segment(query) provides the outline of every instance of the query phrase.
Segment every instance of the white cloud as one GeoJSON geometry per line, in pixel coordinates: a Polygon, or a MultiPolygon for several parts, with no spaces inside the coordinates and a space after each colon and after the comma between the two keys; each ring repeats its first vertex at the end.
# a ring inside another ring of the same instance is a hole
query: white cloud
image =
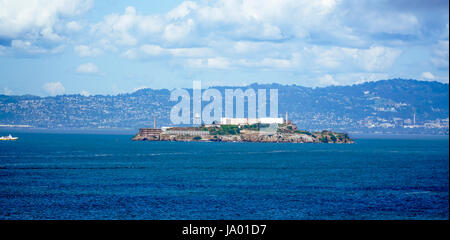
{"type": "Polygon", "coordinates": [[[280,58],[265,58],[256,60],[240,59],[236,60],[222,57],[200,58],[191,58],[186,61],[189,67],[198,68],[224,69],[235,68],[252,68],[275,69],[291,69],[299,67],[300,61],[300,56],[297,54],[291,54],[293,55],[289,58],[284,59],[280,58]]]}
{"type": "Polygon", "coordinates": [[[147,58],[163,56],[182,57],[199,57],[210,56],[214,53],[211,49],[207,48],[163,48],[158,45],[145,44],[137,48],[132,48],[124,52],[123,55],[124,56],[131,59],[143,59],[147,58]]]}
{"type": "MultiPolygon", "coordinates": [[[[247,68],[292,72],[292,76],[308,73],[309,80],[320,84],[351,83],[343,78],[346,73],[352,81],[368,80],[385,75],[394,67],[399,67],[396,72],[406,69],[419,59],[429,57],[431,69],[419,69],[415,74],[428,71],[435,73],[437,80],[448,67],[448,21],[444,23],[446,31],[437,30],[434,36],[423,21],[427,17],[409,9],[395,7],[388,1],[319,0],[249,0],[185,1],[168,12],[148,16],[131,6],[105,16],[97,23],[89,23],[76,17],[91,7],[91,0],[62,0],[54,4],[43,0],[18,4],[0,0],[0,40],[6,36],[6,45],[0,45],[0,55],[39,54],[60,53],[69,43],[79,57],[92,57],[112,52],[126,58],[139,60],[156,59],[195,68],[227,70],[232,69],[237,71],[247,68]],[[434,48],[424,47],[433,37],[434,48]],[[85,27],[89,29],[88,35],[83,35],[85,27]]],[[[91,63],[79,65],[77,71],[83,73],[98,73],[98,67],[91,63]]]]}
{"type": "Polygon", "coordinates": [[[133,46],[147,44],[169,45],[174,44],[199,44],[199,41],[205,43],[218,40],[216,38],[229,39],[278,40],[296,36],[301,38],[308,37],[310,31],[316,31],[320,29],[324,31],[333,30],[337,26],[331,26],[329,18],[338,3],[334,0],[319,0],[315,1],[303,0],[276,0],[254,1],[219,0],[210,5],[206,3],[196,3],[188,1],[183,2],[163,16],[155,15],[139,15],[134,7],[127,7],[124,14],[111,14],[107,16],[100,22],[91,26],[91,32],[96,35],[108,39],[116,45],[133,46]]]}
{"type": "Polygon", "coordinates": [[[18,40],[12,40],[11,43],[11,47],[4,49],[15,53],[16,55],[20,55],[24,54],[29,55],[52,54],[61,53],[64,49],[64,45],[59,45],[49,49],[33,45],[34,44],[30,41],[18,40]]]}
{"type": "Polygon", "coordinates": [[[194,10],[196,10],[198,7],[196,3],[191,1],[185,1],[170,11],[168,12],[166,16],[171,20],[176,20],[182,18],[186,16],[194,10]]]}
{"type": "Polygon", "coordinates": [[[364,28],[370,32],[377,33],[384,32],[382,33],[399,34],[415,34],[419,32],[420,26],[419,21],[416,16],[410,13],[388,12],[389,11],[380,12],[376,12],[372,11],[364,15],[359,15],[360,20],[358,24],[361,24],[364,28]]]}
{"type": "Polygon", "coordinates": [[[91,28],[91,32],[96,35],[117,45],[133,46],[138,44],[139,38],[147,38],[150,36],[161,32],[163,28],[162,20],[157,16],[147,16],[137,15],[134,7],[130,6],[125,9],[125,13],[123,15],[113,14],[104,17],[103,21],[93,25],[91,28]]]}
{"type": "Polygon", "coordinates": [[[338,1],[332,0],[319,0],[315,1],[301,0],[278,0],[250,1],[222,0],[217,2],[211,6],[202,6],[197,9],[198,20],[208,26],[220,24],[227,26],[227,30],[223,30],[227,35],[231,35],[251,38],[264,39],[279,39],[284,37],[282,32],[286,32],[287,36],[307,37],[310,31],[319,26],[325,26],[330,25],[329,16],[336,7],[338,1]]]}
{"type": "Polygon", "coordinates": [[[434,47],[432,54],[431,60],[432,64],[438,68],[447,69],[449,68],[449,40],[440,40],[434,47]]]}
{"type": "Polygon", "coordinates": [[[295,53],[289,58],[276,58],[266,57],[262,59],[258,60],[252,60],[242,59],[238,60],[235,64],[238,66],[244,67],[263,68],[284,69],[290,69],[297,68],[301,66],[300,59],[300,55],[296,53],[295,53]]]}
{"type": "Polygon", "coordinates": [[[95,64],[91,63],[85,63],[87,64],[82,64],[78,66],[76,70],[78,73],[87,74],[95,74],[99,72],[99,70],[97,66],[95,64]]]}
{"type": "Polygon", "coordinates": [[[11,47],[14,48],[29,52],[30,53],[37,54],[46,53],[46,50],[42,48],[34,46],[33,46],[31,41],[15,40],[14,39],[11,43],[11,47]]]}
{"type": "Polygon", "coordinates": [[[360,52],[364,69],[368,71],[378,71],[383,70],[392,66],[394,62],[401,53],[401,50],[385,47],[380,46],[371,47],[366,50],[358,51],[360,52]]]}
{"type": "Polygon", "coordinates": [[[384,70],[392,66],[395,61],[401,54],[401,50],[380,46],[372,46],[366,49],[339,47],[328,48],[324,47],[314,46],[310,48],[305,48],[303,53],[307,59],[313,59],[316,64],[315,66],[309,66],[312,68],[322,68],[340,70],[349,70],[349,68],[354,68],[371,72],[384,70]]]}
{"type": "Polygon", "coordinates": [[[189,67],[197,68],[201,68],[220,69],[226,69],[230,67],[231,65],[230,61],[228,59],[221,57],[213,57],[215,58],[197,59],[189,59],[188,58],[187,63],[189,67]]]}
{"type": "Polygon", "coordinates": [[[31,1],[27,0],[15,0],[13,1],[0,1],[0,37],[16,39],[20,39],[24,37],[29,38],[36,38],[41,37],[48,40],[57,41],[61,40],[61,38],[58,34],[54,32],[56,24],[62,19],[75,16],[80,14],[91,8],[92,4],[92,0],[62,0],[58,1],[38,0],[31,1]]]}
{"type": "Polygon", "coordinates": [[[88,91],[82,90],[80,93],[80,95],[87,97],[91,95],[90,94],[88,91]]]}
{"type": "Polygon", "coordinates": [[[132,7],[128,7],[125,11],[125,15],[119,15],[115,14],[107,16],[104,21],[98,24],[93,26],[93,31],[97,31],[100,35],[106,35],[115,40],[115,42],[121,45],[135,45],[137,42],[137,40],[129,31],[134,25],[136,21],[135,9],[132,7]]]}
{"type": "Polygon", "coordinates": [[[118,52],[119,50],[113,43],[113,42],[107,39],[103,38],[104,39],[99,40],[98,44],[100,45],[103,50],[108,51],[114,52],[118,52]]]}
{"type": "Polygon", "coordinates": [[[436,77],[430,72],[423,72],[421,76],[423,79],[434,80],[436,77]]]}
{"type": "Polygon", "coordinates": [[[13,93],[12,90],[8,89],[10,88],[4,87],[2,93],[0,94],[7,95],[11,95],[13,93]]]}
{"type": "Polygon", "coordinates": [[[133,89],[133,92],[135,92],[142,89],[146,89],[150,87],[143,85],[145,86],[141,86],[133,89]]]}
{"type": "Polygon", "coordinates": [[[49,94],[52,95],[59,95],[64,93],[65,91],[65,89],[61,82],[48,82],[43,85],[44,90],[49,94]]]}
{"type": "Polygon", "coordinates": [[[102,50],[98,48],[92,48],[86,45],[78,45],[74,47],[74,51],[81,57],[88,57],[97,56],[101,54],[102,52],[102,50]]]}
{"type": "Polygon", "coordinates": [[[212,49],[208,48],[171,48],[173,49],[168,49],[166,50],[170,53],[169,54],[175,57],[197,57],[208,56],[212,56],[214,52],[212,49]]]}
{"type": "MultiPolygon", "coordinates": [[[[81,55],[91,55],[87,49],[98,49],[121,52],[121,56],[131,59],[174,58],[176,62],[192,68],[220,69],[241,68],[257,68],[290,71],[298,75],[300,71],[316,73],[320,76],[331,73],[335,81],[340,82],[338,73],[378,73],[383,74],[398,63],[401,55],[405,51],[404,40],[392,41],[383,40],[383,34],[401,34],[421,36],[421,20],[412,12],[380,8],[378,2],[374,4],[336,0],[271,0],[255,1],[219,0],[210,2],[183,2],[165,14],[157,15],[144,15],[133,7],[127,7],[123,13],[107,15],[101,22],[91,25],[91,32],[97,41],[93,46],[86,46],[86,53],[81,55]]],[[[430,60],[441,67],[449,64],[442,51],[436,51],[435,57],[430,60]]]]}
{"type": "Polygon", "coordinates": [[[318,86],[324,86],[335,85],[339,85],[339,84],[334,78],[334,77],[329,74],[327,74],[323,76],[318,79],[317,87],[318,86]]]}
{"type": "Polygon", "coordinates": [[[207,61],[207,65],[209,68],[224,69],[228,68],[230,64],[228,60],[224,58],[218,57],[214,57],[216,58],[208,58],[207,61]]]}
{"type": "Polygon", "coordinates": [[[188,59],[187,61],[187,65],[192,68],[200,68],[204,67],[204,60],[202,59],[188,59]]]}
{"type": "Polygon", "coordinates": [[[61,0],[57,1],[41,0],[16,0],[12,1],[4,0],[0,2],[0,39],[12,43],[1,47],[0,54],[22,57],[61,53],[67,43],[73,42],[70,34],[81,30],[81,26],[75,21],[70,21],[71,19],[80,15],[88,10],[92,7],[92,0],[61,0]]]}
{"type": "Polygon", "coordinates": [[[317,86],[338,85],[349,85],[362,83],[367,82],[371,82],[386,79],[393,78],[389,74],[383,73],[361,72],[344,72],[342,73],[330,74],[326,74],[318,79],[315,79],[316,83],[312,83],[312,86],[317,86]]]}
{"type": "Polygon", "coordinates": [[[263,43],[258,42],[242,41],[238,41],[233,44],[233,50],[237,53],[247,53],[251,52],[260,51],[263,46],[262,45],[263,43]]]}
{"type": "Polygon", "coordinates": [[[77,22],[75,21],[71,21],[67,23],[66,26],[67,29],[72,32],[77,32],[81,31],[83,27],[77,22]]]}
{"type": "Polygon", "coordinates": [[[164,49],[159,46],[153,45],[144,45],[142,46],[141,46],[140,50],[146,55],[152,56],[156,56],[161,55],[164,51],[164,49]]]}
{"type": "Polygon", "coordinates": [[[7,53],[7,47],[0,45],[0,56],[6,55],[7,53]]]}
{"type": "MultiPolygon", "coordinates": [[[[192,58],[184,61],[188,67],[225,69],[236,67],[264,68],[313,71],[331,70],[339,72],[348,71],[358,71],[379,72],[390,68],[396,61],[402,52],[400,49],[385,46],[381,44],[364,46],[363,40],[343,20],[344,16],[341,12],[342,2],[335,0],[310,1],[306,0],[273,0],[255,1],[220,0],[209,4],[205,3],[183,2],[163,16],[155,15],[139,15],[134,7],[127,7],[124,14],[110,14],[91,28],[92,33],[102,36],[102,40],[112,44],[112,49],[124,45],[133,46],[122,52],[122,56],[132,59],[142,59],[165,56],[176,58],[192,58]],[[353,47],[337,46],[331,43],[315,45],[310,42],[319,37],[327,41],[347,41],[360,45],[353,47]]],[[[384,28],[383,20],[363,22],[370,32],[388,32],[392,33],[407,32],[417,28],[417,18],[411,14],[392,14],[388,12],[383,15],[388,19],[396,18],[404,29],[384,28]]],[[[371,9],[369,18],[376,16],[381,17],[382,12],[371,9]]]]}
{"type": "Polygon", "coordinates": [[[187,37],[187,36],[194,27],[195,24],[193,19],[188,19],[187,21],[179,23],[174,23],[170,24],[165,27],[163,35],[164,39],[165,39],[170,42],[178,41],[182,40],[187,37]]]}

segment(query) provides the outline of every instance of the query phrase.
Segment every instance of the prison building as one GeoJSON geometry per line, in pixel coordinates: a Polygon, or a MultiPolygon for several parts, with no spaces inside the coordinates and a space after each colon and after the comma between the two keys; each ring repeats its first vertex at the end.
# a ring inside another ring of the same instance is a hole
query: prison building
{"type": "Polygon", "coordinates": [[[223,125],[243,125],[262,124],[283,124],[284,121],[283,118],[221,118],[221,119],[220,123],[223,125]]]}
{"type": "Polygon", "coordinates": [[[204,131],[186,130],[167,130],[163,132],[163,134],[170,135],[187,136],[185,135],[192,136],[202,136],[209,135],[209,133],[208,131],[204,131]]]}
{"type": "Polygon", "coordinates": [[[162,131],[161,129],[147,128],[142,128],[140,129],[139,130],[139,135],[144,136],[159,136],[159,135],[162,131]]]}

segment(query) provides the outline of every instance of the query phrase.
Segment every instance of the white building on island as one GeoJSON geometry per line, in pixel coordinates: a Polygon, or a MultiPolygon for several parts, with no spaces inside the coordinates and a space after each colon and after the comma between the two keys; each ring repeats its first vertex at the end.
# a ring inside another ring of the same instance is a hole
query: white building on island
{"type": "Polygon", "coordinates": [[[282,124],[284,123],[284,119],[282,118],[273,118],[267,117],[269,118],[221,118],[220,123],[222,125],[249,125],[261,123],[259,124],[282,124]]]}

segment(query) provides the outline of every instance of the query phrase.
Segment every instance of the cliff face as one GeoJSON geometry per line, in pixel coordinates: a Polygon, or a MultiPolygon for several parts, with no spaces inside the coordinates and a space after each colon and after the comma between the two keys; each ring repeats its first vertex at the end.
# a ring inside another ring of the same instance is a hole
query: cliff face
{"type": "Polygon", "coordinates": [[[190,129],[184,132],[178,128],[178,132],[172,131],[158,132],[149,130],[145,131],[141,130],[132,140],[141,141],[199,141],[234,142],[265,142],[296,143],[355,143],[347,134],[325,131],[312,133],[305,131],[298,131],[295,125],[280,125],[276,133],[262,133],[256,128],[251,126],[243,127],[217,126],[206,128],[205,127],[194,129],[190,129]],[[247,129],[240,130],[240,129],[245,128],[247,129]]]}

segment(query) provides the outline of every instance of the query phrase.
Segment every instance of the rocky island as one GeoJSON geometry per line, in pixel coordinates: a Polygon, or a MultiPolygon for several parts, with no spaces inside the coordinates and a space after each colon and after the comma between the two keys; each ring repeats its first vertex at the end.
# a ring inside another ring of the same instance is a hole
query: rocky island
{"type": "Polygon", "coordinates": [[[324,130],[320,132],[311,132],[297,129],[297,126],[289,121],[287,121],[281,124],[277,123],[267,124],[262,123],[244,124],[217,124],[203,125],[196,127],[165,127],[161,129],[151,128],[141,128],[138,134],[133,137],[132,140],[139,141],[180,141],[199,142],[203,141],[226,142],[260,142],[283,143],[355,143],[346,133],[338,133],[324,130]]]}

